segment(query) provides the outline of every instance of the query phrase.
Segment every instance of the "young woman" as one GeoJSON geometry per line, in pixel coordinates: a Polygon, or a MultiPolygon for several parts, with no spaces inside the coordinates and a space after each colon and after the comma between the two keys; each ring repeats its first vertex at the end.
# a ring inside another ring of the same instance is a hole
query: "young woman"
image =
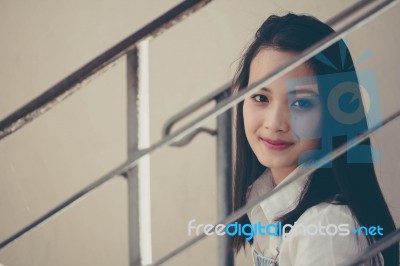
{"type": "MultiPolygon", "coordinates": [[[[335,149],[368,128],[364,108],[354,110],[354,105],[363,105],[357,78],[350,53],[344,42],[340,41],[326,49],[317,56],[248,97],[235,108],[235,130],[234,210],[241,208],[250,200],[273,189],[282,184],[292,176],[302,172],[304,164],[335,149]],[[346,113],[339,113],[347,108],[358,114],[346,120],[346,113]],[[343,79],[344,87],[336,86],[338,79],[343,79]],[[351,93],[351,98],[346,100],[346,91],[351,93]]],[[[369,139],[308,176],[298,179],[254,208],[239,220],[239,224],[277,224],[286,225],[286,236],[269,234],[257,235],[250,241],[254,265],[338,265],[354,257],[370,245],[394,230],[395,225],[378,183],[373,164],[369,139]],[[366,230],[350,231],[361,226],[377,228],[374,234],[362,234],[366,230]],[[310,225],[324,229],[315,234],[315,230],[305,230],[310,225]]],[[[255,38],[242,57],[233,84],[233,94],[260,79],[309,47],[333,32],[331,28],[312,16],[289,14],[282,16],[270,16],[256,32],[255,38]]],[[[370,260],[367,265],[399,265],[399,244],[386,249],[370,260]]],[[[246,243],[246,235],[235,235],[233,241],[233,249],[237,254],[246,243]]]]}

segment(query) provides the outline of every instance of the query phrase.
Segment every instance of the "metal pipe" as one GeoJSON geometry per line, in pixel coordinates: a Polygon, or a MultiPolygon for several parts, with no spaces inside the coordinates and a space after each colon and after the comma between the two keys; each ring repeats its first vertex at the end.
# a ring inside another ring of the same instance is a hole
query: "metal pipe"
{"type": "MultiPolygon", "coordinates": [[[[132,158],[136,151],[140,149],[147,148],[150,144],[150,127],[149,123],[150,119],[149,80],[149,41],[145,40],[138,43],[137,47],[127,54],[127,116],[128,158],[132,158]]],[[[128,216],[130,265],[137,265],[145,263],[151,263],[152,259],[151,228],[150,164],[150,157],[147,155],[140,159],[137,166],[126,172],[126,176],[128,184],[128,216]]]]}
{"type": "MultiPolygon", "coordinates": [[[[138,48],[135,48],[127,53],[126,65],[127,73],[127,132],[128,158],[130,158],[138,148],[138,140],[139,136],[138,129],[138,112],[136,102],[138,98],[139,62],[138,48]]],[[[137,265],[141,263],[140,241],[139,210],[139,187],[138,168],[134,167],[126,172],[124,176],[127,180],[128,206],[128,213],[129,259],[130,265],[137,265]]]]}
{"type": "Polygon", "coordinates": [[[220,95],[224,93],[229,90],[231,87],[230,81],[216,90],[205,96],[199,100],[181,111],[170,118],[164,123],[162,131],[162,136],[164,137],[168,136],[171,132],[172,128],[174,124],[186,117],[190,114],[196,111],[201,108],[208,103],[216,99],[220,95]]]}
{"type": "Polygon", "coordinates": [[[10,134],[14,132],[52,108],[57,104],[80,89],[82,83],[87,79],[115,61],[119,58],[124,55],[130,50],[141,40],[151,37],[155,37],[207,4],[213,0],[186,0],[177,5],[160,16],[137,31],[112,47],[99,55],[89,62],[62,80],[51,87],[43,93],[18,109],[0,121],[0,140],[10,134]]]}
{"type": "MultiPolygon", "coordinates": [[[[342,145],[333,151],[327,154],[312,164],[312,168],[309,168],[301,173],[293,176],[279,186],[269,192],[259,196],[249,202],[244,206],[217,223],[215,224],[222,224],[226,225],[235,221],[244,215],[250,210],[272,195],[278,193],[299,178],[302,178],[311,174],[319,168],[332,161],[349,150],[353,148],[368,138],[373,133],[396,118],[400,117],[400,110],[383,120],[381,124],[375,125],[369,130],[350,140],[349,142],[342,145]]],[[[187,249],[198,242],[206,236],[204,232],[197,236],[166,255],[154,263],[144,266],[153,266],[160,265],[187,249]]]]}
{"type": "MultiPolygon", "coordinates": [[[[154,152],[178,139],[179,139],[192,132],[208,121],[216,117],[241,101],[247,96],[256,91],[292,70],[337,41],[347,33],[354,29],[359,27],[364,23],[373,19],[378,15],[394,6],[399,0],[386,1],[379,5],[362,16],[348,23],[335,33],[331,34],[308,49],[295,58],[272,73],[264,77],[258,82],[253,84],[246,89],[238,93],[233,95],[219,103],[216,107],[200,117],[196,119],[190,124],[157,142],[147,149],[140,150],[133,154],[132,158],[123,163],[108,173],[84,188],[34,221],[0,243],[0,250],[10,243],[50,218],[88,193],[101,185],[115,176],[125,173],[134,167],[139,159],[154,152]]],[[[400,110],[392,115],[399,116],[400,110]]]]}
{"type": "Polygon", "coordinates": [[[400,228],[398,228],[398,229],[392,232],[378,241],[367,248],[362,254],[351,260],[344,263],[342,266],[350,266],[359,265],[359,264],[364,262],[368,259],[377,254],[381,251],[400,241],[400,228]]]}
{"type": "MultiPolygon", "coordinates": [[[[220,95],[226,94],[229,90],[231,88],[231,84],[229,82],[189,106],[180,112],[170,118],[164,123],[162,131],[162,136],[165,137],[169,135],[171,131],[173,126],[178,122],[199,109],[210,102],[216,100],[222,96],[220,95]]],[[[170,144],[170,146],[177,147],[181,147],[190,143],[191,140],[197,135],[202,132],[212,135],[217,135],[216,131],[206,128],[202,127],[197,129],[188,135],[184,138],[174,143],[170,144]]]]}
{"type": "MultiPolygon", "coordinates": [[[[232,198],[232,164],[233,160],[232,153],[232,109],[231,109],[217,117],[217,185],[217,190],[218,220],[221,220],[228,216],[232,211],[233,207],[232,198]]],[[[218,265],[225,266],[229,266],[234,265],[234,257],[231,245],[231,238],[226,235],[218,238],[218,265]]],[[[230,92],[225,90],[225,93],[220,94],[216,101],[218,102],[230,96],[230,92]]]]}
{"type": "Polygon", "coordinates": [[[376,2],[376,0],[363,0],[365,1],[360,1],[353,4],[353,5],[346,9],[346,11],[339,14],[327,20],[326,23],[327,24],[332,27],[333,26],[345,19],[348,16],[360,10],[365,7],[374,2],[376,2]]]}
{"type": "MultiPolygon", "coordinates": [[[[172,127],[178,122],[199,109],[216,98],[220,94],[230,90],[232,85],[230,82],[228,82],[216,90],[202,98],[188,107],[173,116],[165,122],[163,128],[162,132],[162,136],[164,137],[170,134],[172,127]]],[[[377,0],[363,0],[365,1],[360,1],[354,4],[348,8],[343,12],[340,13],[332,18],[331,18],[325,23],[332,27],[355,12],[356,12],[376,1],[377,0]]],[[[193,140],[193,137],[189,138],[193,140]]]]}

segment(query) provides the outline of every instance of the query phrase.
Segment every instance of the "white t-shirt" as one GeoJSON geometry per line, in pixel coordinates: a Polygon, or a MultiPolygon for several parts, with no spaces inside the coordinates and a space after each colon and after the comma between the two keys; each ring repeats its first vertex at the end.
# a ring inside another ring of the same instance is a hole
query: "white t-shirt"
{"type": "MultiPolygon", "coordinates": [[[[339,265],[355,257],[363,250],[368,247],[366,237],[362,234],[353,233],[352,230],[359,227],[347,205],[340,205],[329,203],[321,203],[310,208],[303,213],[296,222],[291,231],[286,237],[268,235],[255,235],[253,240],[252,251],[254,249],[263,256],[277,260],[280,266],[322,265],[326,266],[335,265],[339,265]],[[325,235],[316,232],[316,227],[322,231],[325,235]],[[344,227],[348,228],[349,232],[345,232],[344,227]],[[326,228],[329,224],[329,229],[327,233],[326,228]],[[341,225],[339,229],[339,224],[346,224],[347,226],[341,225]],[[342,233],[346,235],[338,235],[342,233]]],[[[291,210],[296,206],[299,197],[309,176],[305,176],[297,179],[279,192],[274,194],[256,206],[247,213],[250,221],[253,225],[259,222],[263,225],[272,224],[278,224],[275,219],[291,210]]],[[[274,189],[271,172],[268,168],[248,189],[248,201],[266,193],[274,189]]],[[[295,174],[300,173],[306,169],[298,167],[287,177],[282,182],[277,185],[277,187],[291,179],[295,174]]],[[[383,258],[380,253],[380,257],[383,262],[383,258]]]]}

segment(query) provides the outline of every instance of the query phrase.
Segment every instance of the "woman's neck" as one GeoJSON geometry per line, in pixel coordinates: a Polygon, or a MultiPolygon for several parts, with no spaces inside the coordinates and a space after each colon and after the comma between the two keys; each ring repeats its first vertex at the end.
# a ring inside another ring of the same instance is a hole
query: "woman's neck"
{"type": "Polygon", "coordinates": [[[274,185],[275,186],[276,186],[284,180],[290,173],[296,169],[296,167],[287,167],[289,168],[270,169],[272,174],[274,185]]]}

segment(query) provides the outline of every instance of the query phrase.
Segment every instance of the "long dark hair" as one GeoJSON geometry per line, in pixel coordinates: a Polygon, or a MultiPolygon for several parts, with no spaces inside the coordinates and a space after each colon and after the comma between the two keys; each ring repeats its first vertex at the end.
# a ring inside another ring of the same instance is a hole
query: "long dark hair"
{"type": "MultiPolygon", "coordinates": [[[[364,146],[363,154],[370,162],[348,162],[348,156],[350,151],[345,153],[333,161],[331,167],[323,167],[316,170],[311,176],[306,184],[296,207],[278,219],[284,224],[292,224],[309,208],[323,202],[328,202],[340,195],[342,204],[347,204],[359,225],[368,227],[380,225],[386,234],[396,230],[395,225],[378,183],[372,160],[370,140],[368,139],[359,145],[364,146]]],[[[333,32],[332,28],[312,16],[289,14],[282,16],[271,15],[257,31],[254,39],[241,58],[232,86],[232,92],[234,93],[248,86],[250,66],[251,61],[262,48],[269,47],[282,51],[301,52],[333,32]]],[[[235,119],[235,151],[233,193],[233,211],[237,210],[246,204],[246,196],[249,186],[267,169],[257,159],[248,142],[244,131],[243,110],[243,101],[236,106],[235,119]]],[[[350,73],[350,79],[358,84],[357,76],[350,53],[345,43],[341,40],[327,48],[322,53],[306,62],[318,76],[341,73],[350,73]],[[324,63],[321,58],[327,59],[331,64],[324,63]]],[[[324,114],[329,113],[325,105],[330,88],[328,86],[319,89],[323,104],[324,117],[322,139],[330,141],[334,149],[347,142],[349,137],[353,137],[369,128],[365,117],[355,125],[342,126],[341,134],[332,134],[335,123],[334,119],[326,121],[329,116],[324,114]]],[[[398,265],[399,259],[398,243],[382,251],[385,265],[398,265]]],[[[245,237],[237,235],[233,238],[232,247],[236,254],[246,243],[245,237]]],[[[373,236],[367,235],[369,245],[383,237],[379,235],[373,236]]],[[[250,224],[248,216],[244,215],[237,221],[242,224],[250,224]]],[[[381,265],[376,255],[372,260],[373,265],[381,265]]],[[[359,96],[360,104],[362,104],[362,100],[359,96]]]]}

